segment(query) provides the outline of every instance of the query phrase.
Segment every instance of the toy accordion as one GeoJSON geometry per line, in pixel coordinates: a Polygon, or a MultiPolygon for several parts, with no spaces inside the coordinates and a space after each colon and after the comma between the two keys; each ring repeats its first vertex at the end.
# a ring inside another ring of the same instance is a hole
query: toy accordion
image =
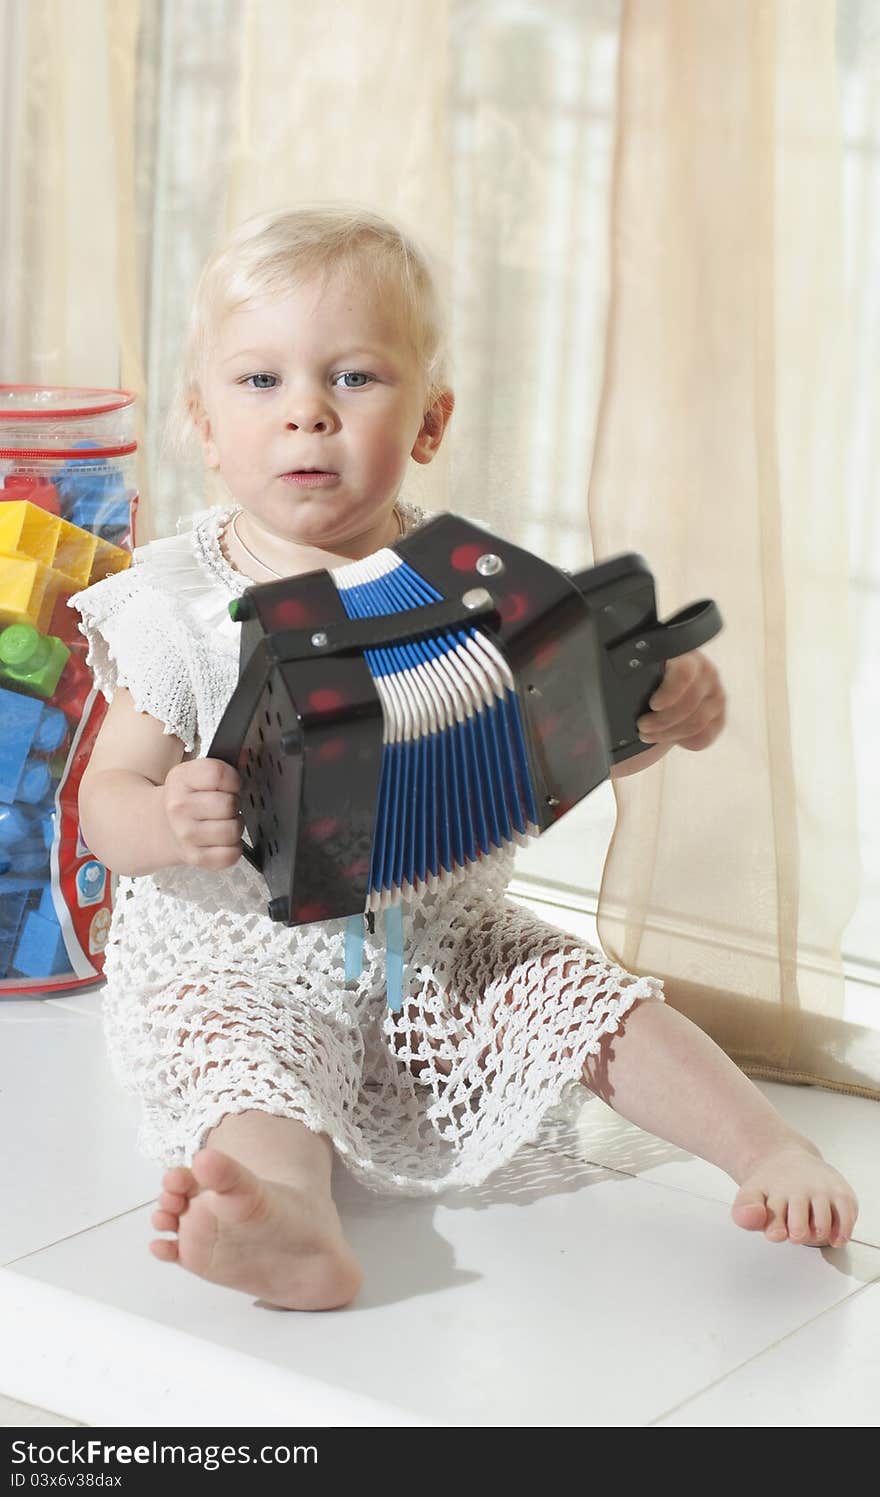
{"type": "Polygon", "coordinates": [[[452,513],[440,513],[391,546],[357,562],[251,587],[229,607],[241,627],[239,681],[208,752],[236,767],[242,779],[241,808],[250,843],[242,852],[267,881],[270,918],[291,925],[352,915],[371,915],[464,876],[475,863],[543,832],[608,777],[610,766],[646,749],[634,726],[663,676],[663,661],[697,648],[723,628],[715,602],[703,600],[658,623],[652,574],[640,555],[628,553],[572,575],[452,513]]]}

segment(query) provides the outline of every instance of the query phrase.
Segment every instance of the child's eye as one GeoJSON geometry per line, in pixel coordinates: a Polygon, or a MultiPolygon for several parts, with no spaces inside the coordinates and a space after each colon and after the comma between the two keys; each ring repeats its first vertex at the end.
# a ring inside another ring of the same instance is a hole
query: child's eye
{"type": "MultiPolygon", "coordinates": [[[[335,377],[338,379],[353,377],[360,378],[365,380],[374,381],[374,377],[361,371],[346,371],[335,377]]],[[[346,388],[362,388],[365,386],[346,386],[346,388]]]]}
{"type": "MultiPolygon", "coordinates": [[[[275,385],[251,385],[250,382],[254,380],[274,380],[277,384],[277,376],[265,373],[248,376],[240,382],[252,389],[272,389],[275,385]]],[[[360,371],[346,371],[335,377],[339,379],[353,377],[374,382],[374,376],[360,371]]],[[[364,388],[366,386],[345,386],[350,389],[364,388]]]]}
{"type": "Polygon", "coordinates": [[[275,376],[268,374],[257,374],[247,377],[239,382],[251,388],[265,389],[269,389],[274,387],[262,385],[257,387],[248,385],[251,380],[262,379],[276,379],[275,376]]]}

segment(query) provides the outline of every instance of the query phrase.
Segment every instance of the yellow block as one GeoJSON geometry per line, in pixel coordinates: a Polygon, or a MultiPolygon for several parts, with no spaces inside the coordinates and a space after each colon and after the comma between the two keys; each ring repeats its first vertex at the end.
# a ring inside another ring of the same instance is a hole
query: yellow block
{"type": "Polygon", "coordinates": [[[92,533],[65,520],[59,520],[60,528],[54,558],[49,564],[72,580],[74,584],[72,592],[88,586],[99,537],[92,533]]]}
{"type": "Polygon", "coordinates": [[[0,502],[0,555],[29,559],[53,569],[63,580],[68,592],[78,591],[110,574],[123,570],[130,565],[131,553],[106,541],[93,533],[49,513],[29,500],[0,502]]]}
{"type": "Polygon", "coordinates": [[[48,566],[52,566],[61,524],[60,519],[29,501],[4,501],[0,506],[0,553],[21,553],[48,566]]]}
{"type": "Polygon", "coordinates": [[[113,573],[126,569],[131,564],[131,552],[106,541],[100,537],[96,537],[97,545],[89,583],[94,583],[113,573]]]}
{"type": "Polygon", "coordinates": [[[63,590],[72,591],[61,574],[35,560],[26,557],[0,555],[0,624],[30,623],[42,634],[48,633],[58,593],[63,590]]]}

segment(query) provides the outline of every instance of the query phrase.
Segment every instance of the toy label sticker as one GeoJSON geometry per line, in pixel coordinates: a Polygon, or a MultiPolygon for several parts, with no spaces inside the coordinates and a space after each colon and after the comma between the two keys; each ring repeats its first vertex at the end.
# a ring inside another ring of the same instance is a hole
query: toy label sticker
{"type": "Polygon", "coordinates": [[[103,908],[94,915],[89,925],[89,952],[93,955],[104,951],[107,943],[111,918],[109,909],[103,908]]]}
{"type": "Polygon", "coordinates": [[[102,864],[94,860],[84,864],[77,872],[76,877],[77,903],[80,907],[103,902],[106,879],[106,870],[102,864]]]}

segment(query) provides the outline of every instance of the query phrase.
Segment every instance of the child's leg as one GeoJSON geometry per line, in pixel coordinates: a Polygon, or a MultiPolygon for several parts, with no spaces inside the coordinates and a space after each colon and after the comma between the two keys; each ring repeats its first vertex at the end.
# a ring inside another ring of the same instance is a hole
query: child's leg
{"type": "Polygon", "coordinates": [[[333,1149],[327,1135],[313,1133],[299,1121],[256,1110],[226,1116],[208,1136],[207,1146],[195,1155],[191,1169],[178,1166],[166,1172],[153,1223],[158,1230],[177,1232],[177,1242],[160,1239],[150,1245],[155,1257],[176,1262],[203,1277],[290,1309],[328,1309],[343,1306],[355,1298],[362,1281],[360,1266],[346,1240],[330,1189],[333,1149]]]}
{"type": "Polygon", "coordinates": [[[763,1231],[768,1239],[839,1245],[851,1235],[859,1207],[849,1183],[825,1161],[813,1143],[790,1127],[748,1078],[706,1033],[663,1001],[637,998],[619,1012],[619,999],[636,978],[606,962],[600,952],[506,900],[484,913],[477,906],[474,919],[448,935],[450,976],[439,1023],[432,1023],[434,1004],[405,1004],[395,1036],[395,1048],[419,1079],[442,1089],[442,1075],[497,1060],[494,1052],[524,1047],[520,1064],[546,1070],[558,1037],[564,1059],[583,1058],[580,1080],[620,1114],[638,1126],[720,1166],[740,1185],[731,1213],[738,1227],[763,1231]],[[547,1046],[529,1030],[530,1017],[548,1026],[547,1046]],[[511,1005],[511,1024],[505,1023],[504,1008],[511,1005]],[[615,1029],[608,1024],[609,1013],[617,1012],[615,1029]]]}
{"type": "Polygon", "coordinates": [[[618,1113],[641,1128],[715,1164],[727,1172],[741,1188],[731,1211],[734,1219],[743,1229],[763,1231],[770,1241],[790,1240],[838,1246],[850,1238],[858,1211],[857,1199],[845,1178],[824,1161],[816,1145],[790,1127],[743,1072],[704,1031],[664,1002],[637,1002],[623,1017],[618,1031],[603,1037],[599,1054],[584,1066],[584,1083],[618,1113]]]}

